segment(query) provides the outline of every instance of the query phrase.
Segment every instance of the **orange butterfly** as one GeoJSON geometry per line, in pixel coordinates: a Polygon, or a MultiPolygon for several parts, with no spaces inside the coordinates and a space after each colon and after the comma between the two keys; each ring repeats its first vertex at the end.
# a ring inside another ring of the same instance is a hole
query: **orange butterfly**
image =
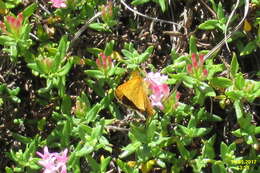
{"type": "Polygon", "coordinates": [[[139,111],[143,113],[147,113],[151,117],[154,113],[151,103],[148,97],[147,91],[147,87],[142,77],[141,77],[139,72],[135,71],[131,73],[130,79],[126,82],[117,87],[115,91],[115,94],[118,100],[123,103],[130,106],[139,111]]]}

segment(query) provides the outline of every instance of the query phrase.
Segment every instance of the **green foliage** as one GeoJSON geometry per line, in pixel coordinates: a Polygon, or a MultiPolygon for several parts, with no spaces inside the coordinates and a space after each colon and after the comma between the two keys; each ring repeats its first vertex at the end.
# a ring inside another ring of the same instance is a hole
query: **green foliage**
{"type": "Polygon", "coordinates": [[[147,60],[152,53],[153,51],[153,46],[148,47],[144,52],[145,53],[139,54],[132,43],[127,43],[124,45],[124,49],[121,50],[123,54],[125,57],[126,58],[121,61],[126,64],[127,64],[127,68],[132,69],[136,69],[139,65],[147,60]]]}
{"type": "Polygon", "coordinates": [[[69,59],[65,57],[68,46],[67,38],[65,35],[60,41],[58,47],[58,48],[51,47],[49,52],[41,52],[41,54],[36,58],[32,60],[27,60],[32,62],[28,63],[28,67],[32,69],[34,74],[38,76],[42,77],[46,79],[46,87],[39,90],[38,92],[42,94],[47,92],[54,88],[58,89],[58,93],[60,96],[64,96],[65,92],[66,76],[69,72],[69,71],[73,64],[73,61],[70,57],[69,59]],[[44,56],[48,54],[48,57],[44,56]]]}
{"type": "Polygon", "coordinates": [[[225,25],[227,21],[227,19],[224,14],[224,10],[221,2],[220,1],[217,5],[216,2],[214,0],[210,0],[211,5],[217,16],[217,19],[213,19],[207,20],[199,25],[198,28],[202,30],[209,30],[218,29],[222,31],[224,34],[225,29],[225,25]]]}
{"type": "Polygon", "coordinates": [[[164,13],[167,9],[168,7],[168,2],[164,0],[133,0],[131,4],[135,5],[139,5],[147,3],[151,1],[158,4],[161,8],[161,9],[164,13]]]}
{"type": "MultiPolygon", "coordinates": [[[[250,55],[251,54],[258,49],[260,45],[259,44],[260,37],[259,33],[260,29],[259,30],[260,26],[259,18],[260,14],[258,11],[252,20],[252,22],[248,22],[246,18],[243,25],[244,32],[237,31],[239,32],[235,33],[233,37],[228,40],[230,42],[238,41],[238,43],[236,43],[236,45],[240,52],[240,56],[250,55]],[[245,45],[242,39],[247,39],[249,34],[250,35],[253,31],[254,29],[256,32],[256,37],[253,39],[249,39],[246,43],[245,45]]],[[[199,25],[198,28],[202,30],[212,30],[217,29],[223,32],[224,34],[226,25],[227,19],[224,14],[224,10],[222,5],[220,1],[217,6],[216,2],[214,0],[210,0],[213,9],[217,15],[217,19],[213,19],[207,20],[199,25]]],[[[259,1],[255,0],[257,1],[253,1],[251,2],[259,6],[259,1]]],[[[236,16],[234,16],[231,20],[231,21],[235,21],[236,20],[236,16]]]]}
{"type": "Polygon", "coordinates": [[[21,0],[5,0],[4,2],[2,0],[0,1],[2,5],[3,3],[3,7],[7,9],[15,8],[17,6],[23,1],[21,0]]]}
{"type": "Polygon", "coordinates": [[[4,103],[5,102],[6,102],[10,100],[14,102],[15,103],[20,103],[21,101],[19,97],[16,96],[19,94],[20,88],[18,87],[13,89],[7,88],[9,87],[5,85],[7,84],[0,84],[0,108],[4,103]]]}
{"type": "Polygon", "coordinates": [[[253,3],[257,5],[260,5],[260,1],[258,0],[252,0],[252,4],[253,3]]]}
{"type": "Polygon", "coordinates": [[[35,172],[40,168],[37,163],[37,162],[39,159],[34,157],[35,155],[37,144],[38,143],[40,139],[38,138],[36,138],[26,145],[25,151],[20,150],[16,152],[12,150],[8,153],[8,157],[14,161],[17,165],[17,167],[13,168],[7,167],[5,168],[6,172],[31,172],[31,173],[35,172]]]}
{"type": "MultiPolygon", "coordinates": [[[[21,57],[30,55],[30,53],[27,49],[32,45],[32,41],[29,37],[29,34],[31,30],[31,27],[28,22],[28,18],[32,15],[36,8],[36,4],[33,3],[25,9],[20,13],[22,15],[21,24],[22,25],[18,26],[17,27],[15,23],[9,23],[12,22],[6,19],[4,20],[4,24],[6,29],[1,28],[1,31],[6,34],[0,36],[0,44],[4,46],[3,52],[4,51],[10,54],[10,57],[12,61],[16,61],[19,56],[21,57]]],[[[16,18],[16,20],[19,20],[19,14],[16,18]]]]}

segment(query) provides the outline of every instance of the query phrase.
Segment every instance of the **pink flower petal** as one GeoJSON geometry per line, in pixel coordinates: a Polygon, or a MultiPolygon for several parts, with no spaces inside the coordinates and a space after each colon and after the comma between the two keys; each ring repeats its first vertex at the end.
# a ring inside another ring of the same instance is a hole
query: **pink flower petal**
{"type": "Polygon", "coordinates": [[[187,66],[187,72],[190,74],[192,74],[192,66],[193,65],[189,64],[187,66]]]}
{"type": "Polygon", "coordinates": [[[166,75],[161,75],[159,72],[155,73],[151,72],[147,74],[146,80],[150,81],[149,82],[149,83],[153,83],[159,85],[165,83],[168,78],[166,75]]]}
{"type": "Polygon", "coordinates": [[[100,57],[96,59],[96,63],[99,69],[106,69],[112,67],[113,67],[113,63],[111,58],[110,56],[106,56],[104,53],[100,53],[99,56],[100,57]]]}
{"type": "Polygon", "coordinates": [[[149,74],[148,72],[146,79],[145,77],[145,81],[149,84],[149,88],[151,89],[152,93],[151,97],[150,95],[151,103],[152,105],[157,107],[163,110],[163,108],[164,108],[162,103],[163,99],[167,97],[169,94],[170,90],[167,84],[165,84],[165,83],[168,78],[166,75],[161,75],[161,74],[157,72],[157,73],[150,72],[149,74]]]}
{"type": "Polygon", "coordinates": [[[191,58],[192,62],[192,66],[195,68],[199,67],[198,66],[197,60],[196,59],[196,55],[194,54],[192,54],[191,58]]]}
{"type": "Polygon", "coordinates": [[[44,147],[44,153],[36,152],[36,153],[43,159],[38,162],[42,167],[43,165],[44,171],[42,172],[47,173],[66,173],[66,165],[67,159],[68,161],[67,154],[68,150],[66,148],[63,152],[59,153],[56,153],[58,152],[50,153],[48,150],[48,146],[44,147]]]}
{"type": "Polygon", "coordinates": [[[23,21],[23,14],[21,13],[19,13],[16,20],[15,25],[15,26],[18,30],[21,26],[23,21]]]}
{"type": "Polygon", "coordinates": [[[178,101],[180,99],[181,93],[177,91],[176,96],[176,100],[178,101]]]}
{"type": "Polygon", "coordinates": [[[64,0],[50,0],[53,4],[51,5],[55,8],[66,8],[67,6],[64,0]]]}
{"type": "Polygon", "coordinates": [[[199,65],[202,66],[203,66],[204,62],[204,55],[199,55],[199,62],[200,60],[199,65]]]}
{"type": "Polygon", "coordinates": [[[208,70],[204,69],[203,70],[203,74],[206,78],[208,75],[208,70]]]}

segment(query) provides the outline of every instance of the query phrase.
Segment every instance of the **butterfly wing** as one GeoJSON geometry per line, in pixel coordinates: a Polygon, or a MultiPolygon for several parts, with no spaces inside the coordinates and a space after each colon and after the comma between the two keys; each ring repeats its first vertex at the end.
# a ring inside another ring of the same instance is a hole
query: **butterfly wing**
{"type": "Polygon", "coordinates": [[[143,92],[141,86],[142,88],[142,80],[141,80],[138,78],[133,78],[135,79],[131,79],[118,87],[115,92],[116,95],[119,100],[122,100],[124,96],[133,103],[136,107],[142,111],[145,111],[145,105],[143,97],[143,92]]]}
{"type": "Polygon", "coordinates": [[[129,80],[118,87],[115,92],[117,98],[121,101],[123,100],[123,97],[125,97],[134,104],[134,105],[138,110],[142,112],[146,112],[149,116],[152,116],[154,113],[154,111],[151,104],[147,94],[147,92],[144,85],[144,82],[139,73],[135,72],[134,71],[131,75],[130,80],[129,80]]]}
{"type": "Polygon", "coordinates": [[[151,103],[150,100],[146,94],[145,101],[145,110],[148,114],[150,116],[154,115],[154,113],[155,113],[151,103]]]}

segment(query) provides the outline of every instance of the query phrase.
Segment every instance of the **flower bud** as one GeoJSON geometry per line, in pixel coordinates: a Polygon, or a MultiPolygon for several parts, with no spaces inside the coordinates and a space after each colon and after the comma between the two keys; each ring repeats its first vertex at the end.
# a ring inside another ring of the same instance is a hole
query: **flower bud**
{"type": "Polygon", "coordinates": [[[18,32],[20,29],[22,25],[23,19],[23,17],[22,12],[21,14],[20,12],[16,18],[12,16],[8,16],[6,17],[7,21],[10,26],[11,30],[14,32],[18,32]]]}
{"type": "Polygon", "coordinates": [[[194,54],[193,53],[191,57],[193,69],[194,67],[195,69],[199,66],[198,65],[196,58],[196,55],[194,54]]]}
{"type": "Polygon", "coordinates": [[[113,67],[113,65],[112,60],[110,56],[106,56],[104,53],[100,53],[99,56],[100,57],[96,59],[96,63],[99,69],[105,69],[113,67]]]}

